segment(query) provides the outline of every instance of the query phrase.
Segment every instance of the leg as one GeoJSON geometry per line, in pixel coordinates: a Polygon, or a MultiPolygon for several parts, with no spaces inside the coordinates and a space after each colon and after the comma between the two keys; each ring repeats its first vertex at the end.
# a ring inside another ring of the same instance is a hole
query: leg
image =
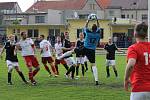
{"type": "Polygon", "coordinates": [[[75,68],[76,66],[77,65],[73,65],[72,73],[71,74],[71,78],[74,79],[75,68]]]}
{"type": "Polygon", "coordinates": [[[11,81],[13,67],[14,66],[10,65],[8,67],[8,84],[11,85],[12,85],[12,79],[11,81]]]}
{"type": "Polygon", "coordinates": [[[49,74],[50,76],[51,74],[49,67],[48,68],[47,64],[43,64],[45,69],[49,74]]]}
{"type": "Polygon", "coordinates": [[[79,68],[80,64],[77,64],[76,69],[76,76],[80,75],[79,74],[79,68]]]}
{"type": "Polygon", "coordinates": [[[116,69],[115,65],[112,65],[114,72],[116,77],[118,77],[117,69],[116,69]]]}
{"type": "Polygon", "coordinates": [[[98,73],[97,68],[95,64],[96,63],[91,63],[93,74],[93,75],[95,79],[96,85],[98,85],[98,73]]]}
{"type": "Polygon", "coordinates": [[[81,64],[82,68],[82,74],[84,77],[85,71],[84,64],[81,64]]]}
{"type": "Polygon", "coordinates": [[[84,63],[86,70],[85,68],[85,72],[89,70],[88,69],[87,61],[85,61],[84,63]]]}
{"type": "Polygon", "coordinates": [[[23,82],[27,84],[28,83],[25,78],[23,74],[20,70],[18,66],[15,67],[15,68],[19,75],[23,81],[23,82]]]}
{"type": "Polygon", "coordinates": [[[109,78],[110,77],[109,66],[106,66],[107,78],[109,78]]]}
{"type": "Polygon", "coordinates": [[[63,64],[63,65],[67,71],[69,68],[67,64],[63,64]]]}
{"type": "Polygon", "coordinates": [[[51,68],[54,74],[56,74],[56,70],[54,64],[54,62],[50,63],[51,68]]]}

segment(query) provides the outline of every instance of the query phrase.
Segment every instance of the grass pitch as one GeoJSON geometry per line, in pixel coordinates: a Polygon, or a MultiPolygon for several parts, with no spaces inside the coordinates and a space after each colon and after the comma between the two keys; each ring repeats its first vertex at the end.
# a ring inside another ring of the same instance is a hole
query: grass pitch
{"type": "MultiPolygon", "coordinates": [[[[125,56],[116,56],[116,63],[119,75],[119,78],[115,78],[114,72],[113,72],[112,68],[110,68],[111,72],[111,76],[110,78],[106,78],[105,64],[105,56],[103,55],[97,55],[96,57],[99,76],[100,83],[104,83],[103,84],[99,86],[95,86],[94,79],[89,66],[89,70],[85,74],[86,77],[78,79],[79,80],[71,80],[67,79],[64,77],[65,69],[63,66],[59,66],[60,75],[57,78],[53,77],[48,77],[48,73],[45,70],[42,64],[39,65],[41,65],[41,69],[37,76],[36,77],[38,84],[37,86],[32,86],[23,84],[20,78],[15,71],[16,70],[13,71],[12,80],[14,84],[15,85],[9,86],[7,84],[7,69],[6,64],[4,60],[0,60],[0,100],[129,100],[130,93],[124,91],[123,88],[123,79],[126,60],[125,56]]],[[[21,58],[20,54],[18,55],[20,67],[24,74],[27,80],[28,78],[28,73],[27,68],[22,57],[21,58]]],[[[40,63],[41,61],[40,56],[38,56],[39,60],[40,63]]],[[[81,69],[80,71],[80,76],[81,74],[81,69]]]]}

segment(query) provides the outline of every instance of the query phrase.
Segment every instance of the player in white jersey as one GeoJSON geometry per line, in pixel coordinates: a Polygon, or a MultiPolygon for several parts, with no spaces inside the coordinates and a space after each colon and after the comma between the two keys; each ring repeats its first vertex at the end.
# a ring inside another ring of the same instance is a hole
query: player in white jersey
{"type": "Polygon", "coordinates": [[[61,56],[63,53],[63,46],[61,42],[61,37],[59,36],[57,36],[57,43],[55,45],[56,58],[55,61],[55,67],[58,75],[59,73],[58,68],[58,64],[61,64],[59,63],[63,64],[63,65],[67,71],[69,69],[68,65],[67,65],[65,60],[64,59],[58,60],[57,58],[61,56]]]}
{"type": "Polygon", "coordinates": [[[31,81],[32,85],[36,85],[36,81],[34,80],[34,76],[37,74],[40,69],[39,64],[37,60],[37,58],[36,58],[34,53],[35,49],[34,43],[31,38],[27,38],[27,33],[25,32],[21,32],[21,36],[22,38],[18,44],[17,42],[17,46],[19,50],[20,48],[23,57],[25,60],[27,66],[29,70],[29,80],[31,81]],[[35,68],[34,72],[33,70],[32,66],[33,67],[35,68]]]}
{"type": "Polygon", "coordinates": [[[46,37],[44,35],[40,35],[40,40],[41,40],[40,44],[40,48],[42,60],[42,62],[45,68],[48,72],[51,77],[51,72],[48,66],[47,67],[47,63],[49,63],[53,72],[54,75],[56,76],[58,76],[54,74],[56,74],[56,70],[54,65],[54,61],[51,53],[53,50],[52,46],[51,46],[50,42],[44,39],[46,37]]]}

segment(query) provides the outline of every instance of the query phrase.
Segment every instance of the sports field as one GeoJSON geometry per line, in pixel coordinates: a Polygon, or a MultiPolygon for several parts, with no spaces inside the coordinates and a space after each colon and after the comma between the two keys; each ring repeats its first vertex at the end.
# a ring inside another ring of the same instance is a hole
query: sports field
{"type": "MultiPolygon", "coordinates": [[[[3,60],[0,60],[0,100],[129,100],[129,97],[130,93],[125,92],[123,89],[123,79],[126,60],[125,56],[117,56],[116,59],[116,63],[119,74],[119,78],[115,78],[115,76],[111,68],[111,77],[107,79],[106,77],[105,68],[105,56],[103,55],[97,55],[97,63],[99,74],[99,78],[102,83],[103,84],[99,86],[95,86],[94,83],[92,74],[90,70],[86,73],[86,77],[82,78],[78,80],[74,80],[66,79],[64,76],[65,71],[63,66],[59,66],[60,76],[56,78],[54,77],[48,77],[48,73],[47,73],[42,65],[41,64],[41,69],[37,76],[36,77],[38,84],[37,86],[24,85],[15,71],[14,69],[13,74],[13,81],[14,85],[10,86],[7,85],[7,69],[3,56],[3,60]]],[[[25,74],[26,78],[28,78],[28,73],[23,58],[19,55],[18,54],[19,59],[19,63],[24,74],[25,74]]],[[[38,56],[40,62],[40,55],[39,57],[38,56]]]]}

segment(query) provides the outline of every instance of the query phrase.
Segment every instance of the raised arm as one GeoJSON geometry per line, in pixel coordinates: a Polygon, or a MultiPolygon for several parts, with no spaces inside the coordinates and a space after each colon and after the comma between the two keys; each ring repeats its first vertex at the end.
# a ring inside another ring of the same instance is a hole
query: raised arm
{"type": "Polygon", "coordinates": [[[89,20],[89,18],[86,22],[85,27],[86,28],[88,28],[89,20]]]}
{"type": "Polygon", "coordinates": [[[98,19],[97,20],[97,27],[99,28],[100,27],[98,19]]]}

